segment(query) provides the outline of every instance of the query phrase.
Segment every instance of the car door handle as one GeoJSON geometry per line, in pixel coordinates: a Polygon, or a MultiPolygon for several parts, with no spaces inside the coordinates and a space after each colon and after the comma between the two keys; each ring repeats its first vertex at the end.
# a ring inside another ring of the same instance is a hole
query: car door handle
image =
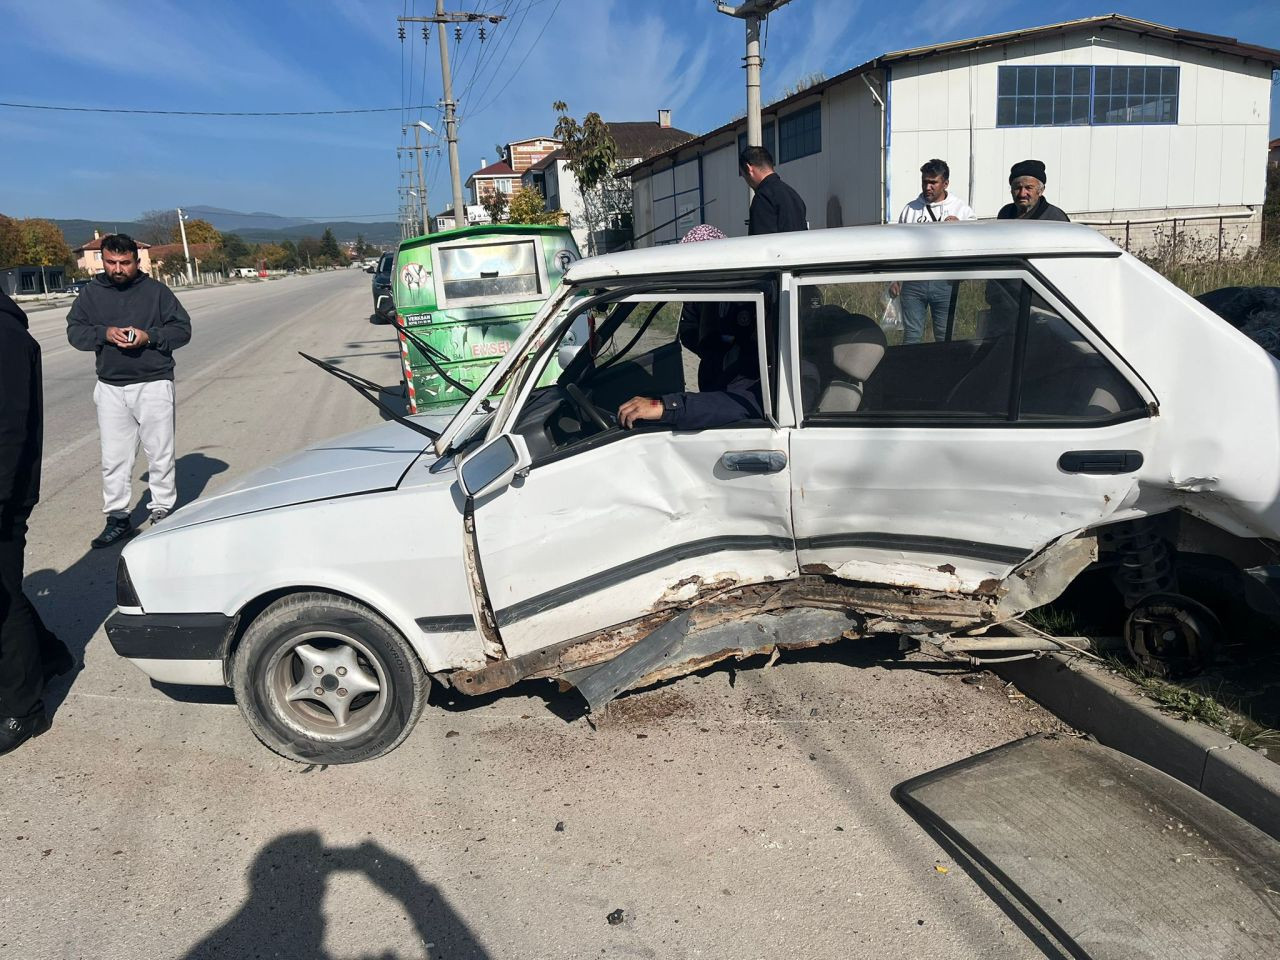
{"type": "Polygon", "coordinates": [[[726,451],[720,459],[721,465],[728,471],[750,473],[774,473],[782,471],[787,466],[787,457],[785,451],[775,450],[746,450],[742,451],[726,451]]]}
{"type": "Polygon", "coordinates": [[[1142,452],[1133,450],[1083,450],[1081,451],[1069,451],[1061,455],[1057,464],[1063,471],[1071,473],[1096,474],[1119,474],[1136,472],[1142,467],[1144,460],[1142,452]]]}

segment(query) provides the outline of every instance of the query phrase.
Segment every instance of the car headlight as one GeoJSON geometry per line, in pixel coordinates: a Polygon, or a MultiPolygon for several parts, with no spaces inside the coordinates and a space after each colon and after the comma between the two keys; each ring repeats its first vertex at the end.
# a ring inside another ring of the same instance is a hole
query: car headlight
{"type": "Polygon", "coordinates": [[[122,555],[119,559],[117,567],[116,586],[116,602],[118,607],[141,607],[140,601],[131,580],[125,559],[122,555]]]}

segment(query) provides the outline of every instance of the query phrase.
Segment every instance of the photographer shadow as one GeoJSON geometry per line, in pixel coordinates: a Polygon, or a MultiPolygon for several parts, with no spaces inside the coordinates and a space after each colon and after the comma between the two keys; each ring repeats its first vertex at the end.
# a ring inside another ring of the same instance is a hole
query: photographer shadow
{"type": "MultiPolygon", "coordinates": [[[[87,646],[116,605],[115,582],[121,546],[95,549],[86,545],[86,551],[78,560],[61,572],[46,568],[30,571],[24,579],[24,591],[38,610],[44,623],[67,647],[77,664],[77,670],[48,682],[43,696],[46,712],[52,718],[74,685],[83,663],[87,646]]],[[[228,463],[194,451],[178,459],[175,466],[180,507],[198,498],[214,476],[228,469],[228,463]]],[[[131,518],[136,526],[146,521],[149,492],[144,490],[131,518]]]]}
{"type": "MultiPolygon", "coordinates": [[[[455,960],[488,960],[488,955],[436,886],[421,879],[411,864],[369,840],[355,847],[326,847],[317,831],[300,831],[279,836],[260,850],[249,870],[250,893],[238,912],[188,951],[183,960],[209,960],[270,955],[309,960],[328,960],[324,942],[329,921],[322,912],[329,877],[342,872],[363,875],[385,895],[397,903],[412,926],[416,941],[425,948],[427,957],[455,960]]],[[[362,953],[371,960],[394,960],[396,953],[362,953]]]]}

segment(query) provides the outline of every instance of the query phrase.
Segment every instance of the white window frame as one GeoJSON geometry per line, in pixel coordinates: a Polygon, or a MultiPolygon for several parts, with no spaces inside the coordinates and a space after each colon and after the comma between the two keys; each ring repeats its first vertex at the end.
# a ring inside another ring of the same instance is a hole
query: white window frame
{"type": "MultiPolygon", "coordinates": [[[[919,270],[878,268],[865,272],[837,272],[784,276],[789,331],[786,340],[789,352],[791,383],[789,393],[794,421],[798,425],[803,424],[803,404],[795,394],[801,382],[800,374],[801,352],[798,306],[804,287],[826,284],[879,283],[943,280],[990,280],[1013,279],[1023,281],[1050,306],[1102,356],[1137,393],[1149,410],[1157,409],[1158,400],[1140,375],[1077,311],[1058,297],[1030,270],[1015,268],[961,268],[953,270],[919,270]]],[[[877,429],[891,426],[911,430],[911,425],[888,419],[858,418],[850,417],[846,428],[868,427],[877,429]]],[[[1009,420],[1003,421],[992,419],[988,425],[998,428],[1002,423],[1026,430],[1028,425],[1049,428],[1064,425],[1051,421],[1009,420]]],[[[936,423],[915,428],[930,429],[948,425],[944,418],[936,423]]],[[[1089,424],[1071,423],[1077,427],[1089,424]]]]}

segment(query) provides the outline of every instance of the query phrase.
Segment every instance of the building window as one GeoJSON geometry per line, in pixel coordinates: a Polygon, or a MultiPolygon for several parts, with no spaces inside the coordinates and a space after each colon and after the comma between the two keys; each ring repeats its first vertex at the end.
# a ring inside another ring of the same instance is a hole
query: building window
{"type": "Polygon", "coordinates": [[[811,106],[781,118],[778,123],[779,151],[776,159],[781,163],[817,153],[821,151],[821,103],[816,103],[811,106]]]}
{"type": "MultiPolygon", "coordinates": [[[[762,125],[762,144],[777,161],[778,156],[776,136],[776,126],[774,121],[770,120],[762,125]]],[[[747,135],[745,131],[738,136],[738,150],[739,156],[747,148],[747,135]]]]}
{"type": "Polygon", "coordinates": [[[1135,124],[1171,124],[1177,122],[1179,67],[1006,66],[998,70],[997,127],[1135,124]]]}
{"type": "Polygon", "coordinates": [[[1179,67],[1096,67],[1095,71],[1092,119],[1094,124],[1174,124],[1178,120],[1179,67]]]}

